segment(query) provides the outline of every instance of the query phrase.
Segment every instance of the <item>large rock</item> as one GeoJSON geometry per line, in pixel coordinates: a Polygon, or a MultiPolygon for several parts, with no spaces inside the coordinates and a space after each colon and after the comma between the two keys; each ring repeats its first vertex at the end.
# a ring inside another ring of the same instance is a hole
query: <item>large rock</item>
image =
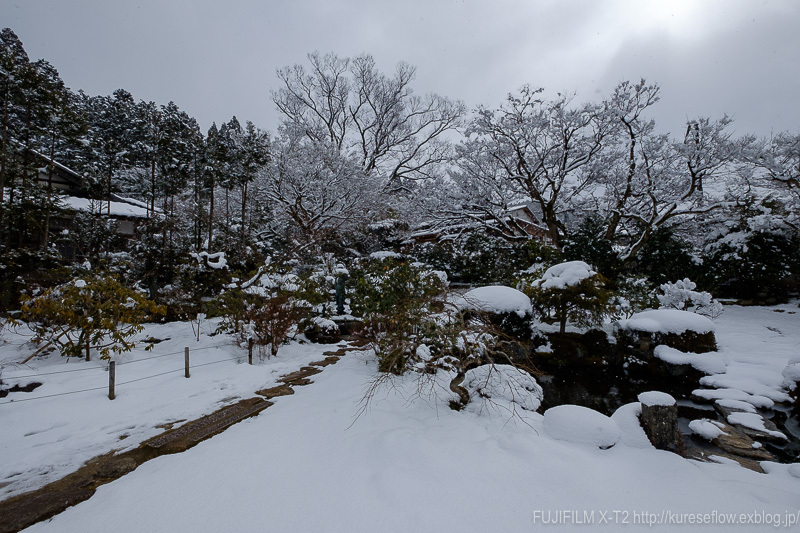
{"type": "Polygon", "coordinates": [[[651,391],[639,394],[638,398],[642,407],[640,419],[643,428],[650,442],[658,449],[679,453],[683,449],[677,421],[677,405],[675,399],[668,394],[656,391],[651,391]]]}
{"type": "Polygon", "coordinates": [[[628,343],[636,351],[651,353],[656,345],[665,345],[683,352],[705,353],[717,350],[714,333],[715,329],[714,323],[707,317],[691,312],[672,309],[660,309],[637,313],[627,319],[620,320],[616,323],[618,334],[622,341],[628,343]]]}

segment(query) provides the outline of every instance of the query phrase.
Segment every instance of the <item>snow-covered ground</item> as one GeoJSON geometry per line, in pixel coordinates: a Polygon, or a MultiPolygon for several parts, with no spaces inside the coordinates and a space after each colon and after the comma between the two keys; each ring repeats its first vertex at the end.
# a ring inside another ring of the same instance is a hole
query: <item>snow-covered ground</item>
{"type": "MultiPolygon", "coordinates": [[[[730,463],[701,463],[651,448],[635,420],[638,404],[625,405],[611,419],[620,429],[619,441],[607,450],[590,441],[549,435],[542,415],[518,408],[513,416],[496,409],[452,411],[446,406],[452,395],[445,387],[422,389],[436,394],[418,396],[416,375],[396,379],[393,387],[382,387],[363,413],[361,402],[378,365],[368,353],[354,351],[313,378],[315,383],[275,400],[276,405],[181,454],[156,458],[120,479],[99,488],[93,497],[29,531],[87,532],[192,531],[520,531],[578,529],[597,531],[671,531],[682,527],[690,531],[775,531],[774,522],[796,529],[800,511],[800,465],[762,463],[768,474],[759,474],[730,463]]],[[[126,431],[153,435],[155,423],[187,417],[194,402],[212,406],[249,388],[241,382],[258,371],[262,382],[249,382],[250,390],[267,384],[275,375],[317,358],[325,346],[286,346],[279,356],[254,369],[234,362],[237,348],[225,349],[232,362],[200,367],[189,381],[179,373],[156,385],[159,378],[134,383],[142,389],[120,389],[118,399],[110,403],[100,390],[66,408],[69,396],[0,406],[0,422],[15,435],[2,437],[3,472],[14,470],[11,460],[34,466],[48,454],[36,451],[31,438],[46,442],[51,454],[68,452],[126,431]],[[51,429],[28,437],[14,426],[19,423],[51,429]],[[106,410],[116,408],[115,429],[99,429],[110,424],[106,410]],[[203,369],[214,369],[216,380],[201,378],[203,369]],[[72,411],[80,424],[70,423],[72,411]],[[287,365],[273,373],[273,365],[287,365]]],[[[728,373],[716,377],[736,390],[780,390],[776,381],[791,356],[800,350],[800,311],[794,303],[781,309],[729,307],[715,323],[728,373]]]]}
{"type": "Polygon", "coordinates": [[[0,344],[0,361],[3,365],[3,389],[36,381],[44,383],[32,392],[12,392],[0,401],[0,499],[42,486],[79,468],[85,461],[114,449],[125,450],[137,447],[139,443],[164,431],[156,426],[171,422],[194,419],[240,399],[252,397],[256,390],[274,385],[277,378],[313,361],[323,359],[322,352],[332,349],[330,345],[294,344],[281,347],[278,356],[262,361],[255,355],[253,367],[247,364],[247,350],[237,347],[229,335],[211,335],[218,325],[216,321],[202,321],[199,342],[190,323],[149,324],[139,338],[165,339],[147,353],[142,347],[117,357],[116,378],[116,400],[109,401],[107,363],[98,358],[89,362],[76,359],[68,360],[56,354],[34,360],[23,366],[10,364],[24,360],[36,348],[26,343],[25,327],[17,333],[6,331],[0,344]],[[191,378],[184,378],[184,349],[190,347],[191,378]],[[70,394],[87,389],[98,389],[70,394]]]}

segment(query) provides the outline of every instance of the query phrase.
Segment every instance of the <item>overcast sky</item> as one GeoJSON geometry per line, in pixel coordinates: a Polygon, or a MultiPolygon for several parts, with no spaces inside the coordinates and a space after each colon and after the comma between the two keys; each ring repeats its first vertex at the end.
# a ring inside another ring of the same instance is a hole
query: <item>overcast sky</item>
{"type": "Polygon", "coordinates": [[[646,78],[661,85],[663,98],[652,113],[663,131],[682,132],[687,117],[733,115],[736,132],[800,131],[800,1],[794,0],[366,0],[223,1],[219,0],[1,0],[0,25],[12,27],[33,59],[45,58],[57,68],[68,86],[92,94],[108,94],[120,87],[137,97],[163,104],[171,100],[199,121],[202,128],[228,120],[233,115],[274,132],[278,119],[269,91],[278,88],[276,68],[305,61],[307,53],[315,50],[349,56],[370,52],[386,73],[401,59],[417,67],[416,92],[434,92],[464,101],[471,108],[481,104],[498,106],[508,93],[527,83],[553,92],[577,92],[579,100],[599,99],[609,94],[620,80],[646,78]]]}

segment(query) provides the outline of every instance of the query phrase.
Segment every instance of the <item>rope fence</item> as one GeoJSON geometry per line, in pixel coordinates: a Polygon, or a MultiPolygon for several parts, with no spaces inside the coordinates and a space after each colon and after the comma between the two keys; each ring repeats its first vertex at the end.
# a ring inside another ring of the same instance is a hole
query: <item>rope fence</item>
{"type": "MultiPolygon", "coordinates": [[[[193,365],[189,365],[189,348],[185,347],[183,351],[169,353],[128,362],[120,362],[110,361],[108,367],[94,367],[33,374],[24,376],[16,376],[9,378],[14,380],[74,372],[92,370],[102,370],[109,373],[109,399],[115,399],[115,387],[150,379],[184,370],[186,379],[190,377],[189,370],[195,368],[232,361],[229,357],[224,359],[193,365]],[[160,358],[181,353],[185,354],[185,363],[184,367],[126,381],[115,383],[115,369],[116,365],[123,366],[142,361],[160,358]]],[[[104,386],[27,398],[12,399],[0,402],[0,405],[36,400],[106,389],[104,386]]],[[[192,349],[196,351],[217,348],[228,345],[227,343],[212,346],[208,346],[192,349]]],[[[250,364],[252,364],[252,355],[250,355],[250,364]]]]}

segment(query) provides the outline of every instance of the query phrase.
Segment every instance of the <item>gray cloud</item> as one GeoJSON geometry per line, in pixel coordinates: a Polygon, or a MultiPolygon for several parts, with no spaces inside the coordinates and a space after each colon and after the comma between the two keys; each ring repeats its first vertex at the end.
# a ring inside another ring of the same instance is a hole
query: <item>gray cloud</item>
{"type": "Polygon", "coordinates": [[[526,83],[555,91],[578,91],[580,99],[594,99],[610,92],[619,80],[644,78],[661,83],[663,99],[654,113],[663,128],[679,132],[687,115],[733,113],[739,131],[798,130],[800,115],[796,100],[800,83],[796,63],[800,53],[800,38],[795,29],[800,21],[800,5],[792,0],[777,1],[711,0],[701,1],[553,0],[451,1],[411,0],[404,2],[349,0],[340,1],[310,0],[293,2],[149,0],[133,3],[97,0],[70,1],[44,0],[0,4],[0,19],[17,32],[32,57],[51,60],[71,88],[104,95],[122,86],[137,98],[165,103],[171,99],[199,120],[204,128],[235,115],[274,130],[278,121],[268,92],[278,87],[275,69],[304,60],[308,51],[334,51],[344,56],[371,52],[384,70],[391,71],[400,59],[417,66],[417,91],[436,92],[464,100],[471,107],[480,104],[499,105],[507,93],[526,83]]]}

